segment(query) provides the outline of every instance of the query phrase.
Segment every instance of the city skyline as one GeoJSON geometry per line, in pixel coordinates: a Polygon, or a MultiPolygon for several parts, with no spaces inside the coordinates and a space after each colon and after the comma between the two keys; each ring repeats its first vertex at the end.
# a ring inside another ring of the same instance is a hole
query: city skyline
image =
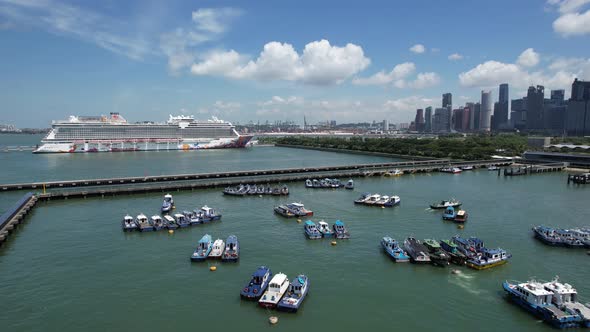
{"type": "Polygon", "coordinates": [[[452,92],[454,107],[480,101],[481,90],[492,90],[492,113],[498,100],[498,84],[509,83],[511,99],[526,97],[528,86],[543,85],[547,91],[563,89],[567,100],[573,79],[590,80],[590,3],[586,1],[556,0],[482,3],[458,2],[450,5],[436,2],[399,3],[373,2],[374,6],[358,5],[339,6],[329,2],[314,6],[309,1],[272,7],[266,3],[212,2],[173,2],[165,6],[158,2],[130,2],[116,8],[111,4],[87,4],[42,0],[0,0],[0,35],[4,43],[0,96],[2,113],[1,122],[23,127],[49,127],[51,120],[63,119],[72,114],[105,114],[118,111],[131,121],[151,120],[164,121],[169,114],[193,114],[199,118],[220,117],[230,121],[243,123],[259,120],[302,120],[305,115],[310,122],[334,120],[345,122],[387,119],[390,123],[411,122],[417,110],[432,106],[433,115],[439,106],[441,93],[452,92]],[[488,25],[463,27],[445,22],[441,17],[467,17],[472,21],[489,21],[488,25]],[[354,22],[365,17],[362,30],[354,22]]]}

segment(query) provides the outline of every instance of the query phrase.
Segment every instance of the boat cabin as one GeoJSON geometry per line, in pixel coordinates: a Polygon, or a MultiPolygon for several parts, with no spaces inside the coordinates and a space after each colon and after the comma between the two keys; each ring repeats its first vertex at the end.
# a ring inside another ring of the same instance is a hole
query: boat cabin
{"type": "Polygon", "coordinates": [[[281,292],[281,289],[285,289],[282,287],[285,287],[288,282],[287,276],[286,275],[282,273],[278,273],[270,280],[268,291],[271,292],[281,292]]]}
{"type": "Polygon", "coordinates": [[[170,215],[164,215],[163,219],[164,218],[168,223],[175,223],[174,217],[173,219],[170,215]]]}
{"type": "Polygon", "coordinates": [[[142,223],[147,223],[147,217],[143,214],[141,214],[136,217],[137,222],[142,223]]]}
{"type": "Polygon", "coordinates": [[[508,258],[508,255],[505,250],[499,249],[494,249],[482,248],[481,251],[482,255],[482,259],[487,260],[503,260],[508,258]]]}
{"type": "Polygon", "coordinates": [[[182,222],[186,221],[186,219],[185,215],[178,213],[174,215],[174,219],[175,218],[177,222],[182,222]]]}
{"type": "Polygon", "coordinates": [[[162,218],[160,216],[156,215],[155,215],[151,217],[152,222],[156,223],[157,222],[162,222],[162,218]]]}
{"type": "Polygon", "coordinates": [[[261,285],[265,282],[268,277],[270,273],[268,269],[264,267],[260,267],[252,276],[252,280],[253,284],[257,285],[261,285]]]}
{"type": "Polygon", "coordinates": [[[306,278],[302,276],[298,276],[291,284],[288,291],[291,295],[296,295],[301,296],[305,288],[306,278]]]}
{"type": "Polygon", "coordinates": [[[541,283],[535,282],[528,282],[526,283],[522,283],[517,285],[513,288],[516,293],[525,300],[529,303],[539,306],[546,306],[551,305],[552,301],[553,293],[545,289],[541,283]]]}
{"type": "Polygon", "coordinates": [[[553,297],[552,301],[557,305],[562,305],[568,303],[577,302],[577,291],[571,285],[566,283],[565,284],[559,283],[557,277],[556,279],[543,285],[546,290],[553,293],[553,297]]]}
{"type": "Polygon", "coordinates": [[[167,193],[164,197],[165,201],[169,202],[172,201],[172,195],[168,194],[167,193]]]}

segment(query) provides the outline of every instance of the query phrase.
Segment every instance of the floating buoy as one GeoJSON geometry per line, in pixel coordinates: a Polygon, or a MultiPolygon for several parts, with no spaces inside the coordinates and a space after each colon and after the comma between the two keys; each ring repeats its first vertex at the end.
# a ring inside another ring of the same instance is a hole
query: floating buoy
{"type": "Polygon", "coordinates": [[[278,322],[278,317],[274,316],[270,316],[272,317],[269,317],[269,323],[274,325],[275,324],[279,323],[278,322]]]}
{"type": "Polygon", "coordinates": [[[337,242],[336,241],[332,241],[331,244],[333,246],[337,245],[337,242]]]}
{"type": "Polygon", "coordinates": [[[216,271],[217,267],[216,266],[212,266],[208,269],[210,269],[210,271],[216,271]]]}
{"type": "Polygon", "coordinates": [[[258,196],[261,198],[264,196],[260,195],[258,196]]]}
{"type": "Polygon", "coordinates": [[[386,207],[382,206],[380,207],[383,209],[386,207]]]}
{"type": "Polygon", "coordinates": [[[459,229],[463,229],[464,227],[464,225],[459,225],[457,226],[459,229]]]}
{"type": "Polygon", "coordinates": [[[451,270],[451,273],[456,275],[461,274],[461,271],[456,269],[452,269],[454,270],[451,270]]]}
{"type": "Polygon", "coordinates": [[[169,230],[168,231],[169,234],[173,234],[174,232],[175,231],[171,229],[169,230]]]}
{"type": "Polygon", "coordinates": [[[297,222],[300,223],[303,221],[301,219],[297,219],[297,222]]]}

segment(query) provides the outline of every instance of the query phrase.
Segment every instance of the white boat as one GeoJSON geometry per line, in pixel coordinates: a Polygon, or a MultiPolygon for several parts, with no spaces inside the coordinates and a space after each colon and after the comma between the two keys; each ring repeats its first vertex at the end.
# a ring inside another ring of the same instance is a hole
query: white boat
{"type": "Polygon", "coordinates": [[[377,203],[381,199],[381,195],[377,194],[374,194],[372,195],[363,203],[369,205],[373,205],[377,203]]]}
{"type": "Polygon", "coordinates": [[[283,296],[287,290],[289,286],[289,281],[286,275],[282,273],[277,273],[279,274],[274,275],[270,282],[268,287],[266,291],[262,296],[259,301],[259,306],[270,308],[274,308],[283,296]]]}
{"type": "Polygon", "coordinates": [[[318,229],[324,238],[325,237],[332,237],[334,234],[328,223],[322,220],[318,222],[318,229]]]}
{"type": "Polygon", "coordinates": [[[460,168],[465,171],[466,170],[472,170],[475,168],[472,166],[464,166],[460,168]]]}
{"type": "Polygon", "coordinates": [[[223,240],[222,239],[218,239],[214,241],[211,251],[208,257],[213,258],[221,258],[222,255],[225,248],[225,244],[223,240]]]}
{"type": "Polygon", "coordinates": [[[404,174],[400,169],[394,169],[394,170],[387,172],[383,175],[387,176],[391,176],[395,177],[400,176],[404,174]]]}
{"type": "Polygon", "coordinates": [[[488,171],[496,171],[500,169],[498,166],[493,165],[488,167],[488,171]]]}

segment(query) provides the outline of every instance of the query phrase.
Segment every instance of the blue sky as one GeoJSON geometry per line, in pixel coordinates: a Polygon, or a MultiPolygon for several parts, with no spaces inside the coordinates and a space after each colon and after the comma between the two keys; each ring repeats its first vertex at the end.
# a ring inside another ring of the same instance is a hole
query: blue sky
{"type": "Polygon", "coordinates": [[[506,1],[366,1],[350,4],[340,1],[139,1],[67,2],[52,0],[0,0],[0,123],[11,123],[21,127],[45,127],[54,119],[63,119],[72,114],[105,114],[116,110],[132,121],[150,120],[163,121],[170,114],[193,114],[200,119],[215,116],[235,122],[293,119],[301,123],[304,115],[311,121],[336,120],[340,122],[388,119],[392,122],[410,122],[417,107],[440,106],[442,92],[453,92],[453,104],[458,106],[468,101],[478,101],[481,89],[491,89],[496,100],[498,83],[509,82],[511,98],[522,96],[530,84],[544,84],[546,89],[561,88],[568,90],[574,77],[590,80],[590,0],[506,1]]]}

